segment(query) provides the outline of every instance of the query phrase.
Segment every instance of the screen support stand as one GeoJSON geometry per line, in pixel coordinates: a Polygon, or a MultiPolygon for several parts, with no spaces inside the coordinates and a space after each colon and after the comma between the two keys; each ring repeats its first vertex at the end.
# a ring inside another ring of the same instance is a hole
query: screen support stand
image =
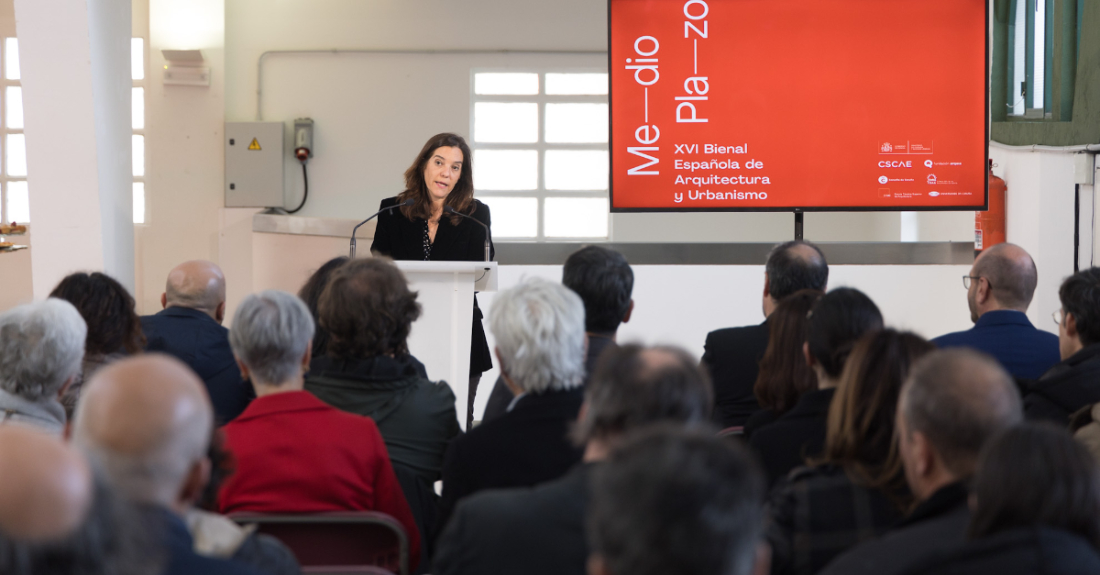
{"type": "Polygon", "coordinates": [[[794,213],[794,240],[803,240],[803,234],[804,214],[805,213],[797,209],[794,213]]]}

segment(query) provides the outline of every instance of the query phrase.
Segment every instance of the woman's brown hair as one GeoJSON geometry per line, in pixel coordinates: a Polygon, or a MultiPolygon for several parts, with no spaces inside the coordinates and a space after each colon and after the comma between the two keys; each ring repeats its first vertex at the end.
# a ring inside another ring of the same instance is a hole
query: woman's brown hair
{"type": "MultiPolygon", "coordinates": [[[[397,204],[402,203],[410,199],[414,200],[414,205],[398,208],[408,220],[420,218],[427,220],[431,217],[431,199],[424,177],[424,171],[435,150],[442,147],[458,147],[463,155],[463,161],[458,180],[445,200],[445,204],[460,213],[471,214],[474,210],[473,196],[474,190],[472,178],[473,168],[470,148],[461,136],[451,133],[442,133],[434,136],[427,141],[414,162],[404,173],[405,190],[397,196],[397,204]]],[[[452,225],[457,225],[462,218],[453,214],[450,219],[452,225]]]]}
{"type": "Polygon", "coordinates": [[[824,294],[818,290],[807,289],[796,292],[781,300],[769,318],[769,341],[764,355],[760,362],[758,376],[753,389],[758,402],[777,416],[789,411],[805,392],[817,389],[817,376],[806,363],[803,353],[803,345],[806,340],[807,315],[812,306],[824,294]]]}
{"type": "Polygon", "coordinates": [[[341,359],[363,359],[389,354],[400,357],[408,354],[407,340],[412,324],[420,315],[421,308],[417,301],[417,293],[409,290],[404,274],[389,260],[384,258],[364,258],[349,261],[334,271],[318,302],[319,323],[329,334],[328,355],[341,359]]]}
{"type": "Polygon", "coordinates": [[[913,333],[884,329],[868,333],[856,343],[843,369],[837,389],[829,408],[824,452],[819,462],[842,466],[852,480],[867,487],[882,489],[903,509],[911,503],[895,435],[895,414],[902,385],[914,363],[935,349],[934,345],[913,333]]]}
{"type": "Polygon", "coordinates": [[[135,310],[135,300],[120,283],[108,275],[98,272],[91,273],[79,272],[65,276],[48,296],[65,300],[74,305],[87,324],[88,328],[84,353],[91,355],[107,355],[120,352],[129,355],[137,354],[144,349],[146,342],[142,329],[140,319],[135,310]]]}

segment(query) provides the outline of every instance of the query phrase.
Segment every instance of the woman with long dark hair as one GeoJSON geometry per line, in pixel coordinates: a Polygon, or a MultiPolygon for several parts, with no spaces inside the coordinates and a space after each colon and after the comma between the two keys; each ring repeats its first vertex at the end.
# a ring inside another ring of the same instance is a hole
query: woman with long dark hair
{"type": "MultiPolygon", "coordinates": [[[[379,214],[371,251],[397,260],[468,261],[483,261],[487,230],[469,217],[490,227],[489,207],[474,198],[472,154],[465,140],[456,134],[442,133],[429,139],[405,174],[405,190],[395,197],[383,199],[380,210],[412,200],[412,204],[379,214]],[[469,218],[445,212],[446,207],[469,218]]],[[[482,322],[482,316],[475,297],[472,334],[467,419],[468,425],[472,420],[473,406],[478,383],[482,373],[492,368],[492,361],[482,322]]],[[[495,256],[490,237],[490,260],[495,256]]]]}

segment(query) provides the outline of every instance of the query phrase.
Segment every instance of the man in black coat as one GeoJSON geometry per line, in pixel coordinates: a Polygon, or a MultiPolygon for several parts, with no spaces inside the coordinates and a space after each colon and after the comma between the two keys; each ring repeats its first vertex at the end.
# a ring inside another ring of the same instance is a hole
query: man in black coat
{"type": "Polygon", "coordinates": [[[911,513],[885,535],[858,546],[841,555],[822,571],[820,575],[889,575],[905,573],[928,557],[954,548],[965,542],[970,519],[965,482],[974,474],[979,453],[986,442],[1001,432],[1021,422],[1023,418],[1021,403],[1014,381],[994,358],[967,348],[954,348],[930,353],[915,365],[902,389],[897,414],[899,449],[908,485],[919,503],[911,513]]]}
{"type": "Polygon", "coordinates": [[[710,371],[715,390],[716,404],[714,418],[723,428],[742,427],[751,415],[761,409],[753,390],[761,360],[767,347],[769,330],[767,319],[781,299],[802,289],[826,290],[829,270],[823,252],[811,242],[791,241],[777,245],[769,254],[766,262],[763,295],[763,311],[765,318],[763,324],[716,330],[707,335],[702,361],[710,371]]]}
{"type": "Polygon", "coordinates": [[[584,359],[585,353],[584,308],[579,296],[564,286],[539,278],[532,278],[511,289],[500,292],[495,298],[489,319],[496,343],[496,353],[502,376],[515,397],[506,414],[471,430],[451,443],[445,455],[442,470],[443,486],[438,526],[443,527],[459,500],[483,489],[530,486],[560,477],[581,460],[582,452],[567,437],[571,425],[576,420],[583,398],[584,359]]]}
{"type": "Polygon", "coordinates": [[[216,264],[206,261],[187,261],[173,269],[168,276],[166,290],[161,299],[163,310],[155,315],[141,317],[142,328],[147,340],[146,351],[167,353],[180,359],[199,375],[207,389],[213,404],[218,425],[226,424],[241,413],[256,396],[251,384],[242,380],[228,341],[228,330],[221,325],[225,312],[226,290],[224,274],[216,264]]]}
{"type": "MultiPolygon", "coordinates": [[[[562,283],[580,296],[585,308],[585,325],[588,344],[585,366],[586,374],[585,387],[604,350],[616,347],[616,333],[620,325],[629,321],[635,304],[632,299],[633,271],[624,256],[614,250],[594,245],[580,249],[569,256],[563,267],[562,283]]],[[[498,378],[490,396],[481,422],[487,422],[505,413],[514,396],[508,389],[502,378],[498,378]]]]}
{"type": "Polygon", "coordinates": [[[1068,425],[1070,416],[1077,411],[1100,401],[1100,269],[1095,267],[1075,273],[1064,281],[1059,291],[1062,307],[1055,315],[1059,325],[1059,349],[1062,360],[1043,375],[1040,379],[1025,386],[1024,405],[1025,414],[1030,419],[1048,420],[1061,426],[1068,425]]]}
{"type": "Polygon", "coordinates": [[[709,418],[713,394],[706,375],[687,352],[673,348],[645,348],[629,345],[607,351],[586,389],[584,415],[574,436],[585,445],[584,461],[563,477],[531,488],[483,491],[460,503],[438,544],[434,572],[440,575],[484,575],[522,573],[530,575],[585,575],[588,552],[585,536],[584,519],[588,504],[589,477],[623,436],[638,428],[662,422],[680,426],[701,423],[709,418]]]}

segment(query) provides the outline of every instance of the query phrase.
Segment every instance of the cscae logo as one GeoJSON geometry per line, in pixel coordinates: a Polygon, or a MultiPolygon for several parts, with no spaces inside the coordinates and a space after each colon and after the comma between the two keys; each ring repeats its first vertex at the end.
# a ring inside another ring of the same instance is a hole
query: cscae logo
{"type": "Polygon", "coordinates": [[[931,197],[937,197],[941,194],[937,191],[932,191],[927,194],[931,197]]]}
{"type": "Polygon", "coordinates": [[[887,176],[883,175],[878,178],[878,183],[883,185],[888,183],[888,179],[887,176]]]}

